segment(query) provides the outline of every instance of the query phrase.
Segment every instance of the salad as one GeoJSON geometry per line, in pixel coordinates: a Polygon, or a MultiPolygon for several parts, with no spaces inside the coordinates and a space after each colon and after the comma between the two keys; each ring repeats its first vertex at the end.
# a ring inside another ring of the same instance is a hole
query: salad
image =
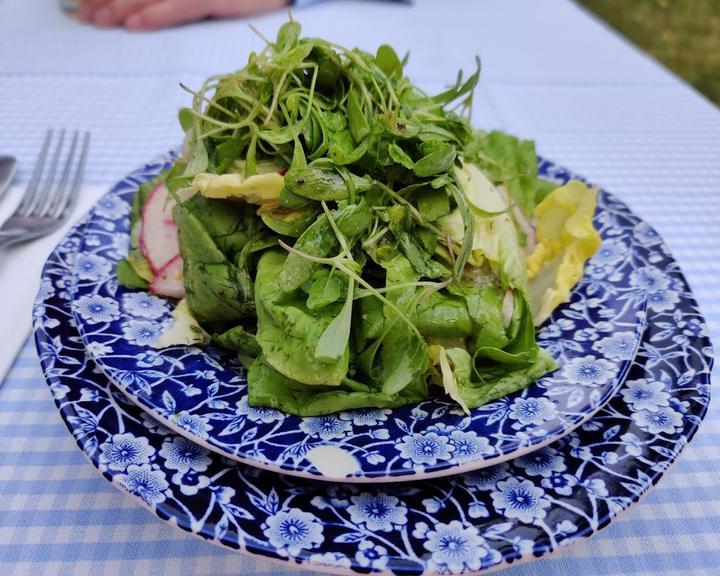
{"type": "Polygon", "coordinates": [[[301,37],[300,25],[292,19],[239,71],[209,78],[193,96],[192,107],[180,111],[179,119],[186,136],[182,152],[171,168],[137,190],[131,211],[131,252],[116,268],[120,284],[178,300],[172,326],[160,339],[159,346],[213,344],[235,352],[247,370],[249,405],[275,408],[304,417],[355,408],[396,407],[446,393],[465,411],[523,388],[556,367],[553,359],[536,343],[535,330],[569,294],[601,241],[592,224],[597,192],[576,180],[559,187],[538,177],[534,143],[505,133],[473,130],[469,118],[480,67],[466,79],[459,73],[454,84],[439,94],[427,95],[404,75],[404,62],[389,45],[380,45],[375,54],[347,49],[322,39],[301,37]]]}

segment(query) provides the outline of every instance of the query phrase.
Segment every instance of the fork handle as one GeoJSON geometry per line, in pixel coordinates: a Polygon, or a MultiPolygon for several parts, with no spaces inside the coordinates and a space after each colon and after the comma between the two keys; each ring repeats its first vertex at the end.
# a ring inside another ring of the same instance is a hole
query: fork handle
{"type": "Polygon", "coordinates": [[[32,237],[28,236],[24,231],[10,230],[5,230],[7,231],[0,230],[0,252],[4,251],[8,247],[13,244],[17,243],[25,239],[31,239],[32,237]]]}

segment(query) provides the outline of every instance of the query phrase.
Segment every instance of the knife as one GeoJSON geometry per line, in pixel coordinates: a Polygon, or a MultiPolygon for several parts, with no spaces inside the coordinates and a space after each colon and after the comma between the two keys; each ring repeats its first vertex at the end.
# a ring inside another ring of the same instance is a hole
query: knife
{"type": "Polygon", "coordinates": [[[16,162],[15,158],[7,156],[0,156],[0,199],[1,199],[9,187],[10,183],[11,183],[15,172],[16,162]]]}

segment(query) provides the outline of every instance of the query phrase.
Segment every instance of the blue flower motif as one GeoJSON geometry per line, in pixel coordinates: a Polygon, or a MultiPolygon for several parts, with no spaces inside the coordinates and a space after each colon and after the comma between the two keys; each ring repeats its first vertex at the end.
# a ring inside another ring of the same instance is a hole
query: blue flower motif
{"type": "Polygon", "coordinates": [[[644,447],[644,443],[634,434],[630,432],[623,434],[620,438],[627,453],[632,456],[637,457],[641,455],[643,451],[644,447]]]}
{"type": "Polygon", "coordinates": [[[151,346],[155,345],[162,332],[162,327],[160,324],[146,320],[129,320],[122,325],[124,337],[128,342],[140,346],[151,346]]]}
{"type": "Polygon", "coordinates": [[[235,489],[225,486],[217,486],[217,485],[210,488],[211,491],[215,494],[217,501],[221,504],[229,504],[236,493],[235,489]]]}
{"type": "Polygon", "coordinates": [[[681,429],[683,420],[682,415],[668,406],[662,406],[653,411],[643,410],[632,414],[632,419],[641,429],[646,430],[652,434],[657,434],[664,433],[673,434],[676,429],[681,429]]]}
{"type": "Polygon", "coordinates": [[[591,461],[593,458],[593,454],[587,446],[581,446],[579,436],[573,435],[570,440],[571,452],[570,452],[572,456],[581,460],[586,461],[591,461]]]}
{"type": "Polygon", "coordinates": [[[111,347],[105,344],[98,342],[90,342],[86,347],[87,350],[93,358],[98,358],[112,354],[113,351],[111,347]]]}
{"type": "Polygon", "coordinates": [[[500,464],[484,468],[471,472],[462,476],[462,480],[467,486],[481,490],[493,490],[499,480],[507,478],[508,472],[508,466],[505,462],[500,464]]]}
{"type": "Polygon", "coordinates": [[[686,413],[690,406],[689,402],[685,400],[681,400],[678,398],[674,397],[669,399],[669,406],[675,410],[681,413],[686,413]]]}
{"type": "Polygon", "coordinates": [[[585,277],[592,279],[590,285],[594,294],[602,291],[604,286],[606,286],[606,282],[602,281],[615,269],[600,264],[596,264],[591,259],[587,264],[585,270],[585,277]]]}
{"type": "Polygon", "coordinates": [[[387,550],[382,546],[373,544],[370,540],[362,540],[359,544],[355,558],[359,565],[364,568],[370,568],[373,570],[382,570],[387,566],[388,560],[387,550]]]}
{"type": "Polygon", "coordinates": [[[157,352],[150,350],[136,355],[138,366],[143,367],[154,367],[162,365],[165,361],[162,355],[157,352]]]}
{"type": "Polygon", "coordinates": [[[465,432],[460,430],[453,430],[450,434],[450,440],[454,447],[453,456],[456,461],[462,463],[478,459],[485,455],[492,454],[495,450],[490,444],[487,438],[483,436],[478,436],[476,432],[472,431],[465,432]]]}
{"type": "Polygon", "coordinates": [[[444,507],[444,502],[436,497],[430,497],[432,498],[423,499],[422,504],[427,512],[430,514],[434,514],[444,507]]]}
{"type": "Polygon", "coordinates": [[[516,430],[528,425],[539,425],[546,421],[551,420],[557,416],[557,410],[554,404],[545,397],[531,397],[529,398],[515,398],[508,412],[508,417],[516,422],[511,426],[516,430]]]}
{"type": "Polygon", "coordinates": [[[460,573],[466,570],[478,570],[483,565],[491,565],[500,561],[500,554],[496,551],[489,548],[485,540],[474,526],[464,524],[458,520],[454,520],[447,524],[439,523],[426,533],[427,539],[423,544],[424,548],[431,553],[430,568],[441,572],[460,573]]]}
{"type": "Polygon", "coordinates": [[[181,436],[174,437],[165,439],[159,454],[166,462],[166,467],[184,473],[192,470],[197,472],[201,472],[206,470],[211,461],[208,450],[186,438],[181,436]]]}
{"type": "Polygon", "coordinates": [[[555,473],[564,472],[567,468],[563,456],[559,454],[557,450],[551,447],[545,447],[520,457],[515,461],[518,466],[522,467],[529,476],[540,476],[547,479],[555,473]]]}
{"type": "Polygon", "coordinates": [[[351,497],[353,504],[348,507],[352,523],[365,525],[370,532],[380,531],[391,532],[397,527],[407,524],[406,507],[400,503],[399,499],[394,496],[380,492],[375,494],[365,493],[351,497]]]}
{"type": "Polygon", "coordinates": [[[553,490],[557,493],[564,496],[568,496],[572,495],[573,489],[579,483],[576,477],[570,474],[553,473],[548,477],[541,479],[541,485],[545,488],[553,490]]]}
{"type": "Polygon", "coordinates": [[[196,414],[190,414],[186,412],[181,412],[181,413],[171,415],[172,421],[178,426],[196,436],[204,439],[208,437],[208,432],[214,428],[210,425],[204,417],[196,414]]]}
{"type": "MultiPolygon", "coordinates": [[[[573,336],[573,341],[578,342],[592,342],[598,339],[598,333],[596,329],[592,328],[582,328],[584,329],[577,330],[573,336]]],[[[573,342],[569,342],[566,344],[573,344],[573,342]]],[[[562,345],[562,342],[558,343],[562,345]]]]}
{"type": "Polygon", "coordinates": [[[236,408],[235,413],[240,416],[246,416],[250,421],[257,422],[270,423],[276,421],[281,421],[285,418],[285,414],[282,412],[271,408],[261,407],[250,407],[248,403],[248,397],[244,396],[241,400],[236,403],[236,408]]]}
{"type": "Polygon", "coordinates": [[[96,247],[101,245],[101,239],[95,234],[87,233],[84,238],[84,242],[85,246],[96,247]]]}
{"type": "Polygon", "coordinates": [[[357,409],[355,410],[340,413],[339,417],[344,420],[349,420],[356,426],[374,426],[387,420],[387,416],[392,412],[388,409],[357,409]]]}
{"type": "Polygon", "coordinates": [[[611,466],[618,462],[618,454],[613,451],[603,451],[601,455],[601,459],[604,464],[611,466]]]}
{"type": "Polygon", "coordinates": [[[632,406],[633,410],[642,410],[655,411],[660,407],[669,405],[670,394],[665,391],[665,386],[662,382],[656,381],[649,381],[645,378],[627,381],[622,392],[623,398],[625,402],[632,406]]]}
{"type": "Polygon", "coordinates": [[[149,463],[150,457],[155,453],[155,449],[150,446],[147,438],[143,437],[136,437],[129,433],[116,434],[110,439],[100,445],[100,452],[99,461],[109,469],[114,470],[123,471],[131,465],[143,465],[149,463]]]}
{"type": "Polygon", "coordinates": [[[36,299],[39,303],[41,301],[45,302],[55,294],[55,289],[50,279],[44,276],[41,280],[41,284],[36,299]]]}
{"type": "Polygon", "coordinates": [[[627,245],[620,239],[608,239],[604,240],[592,259],[595,265],[606,266],[611,266],[620,262],[626,259],[629,250],[627,245]]]}
{"type": "Polygon", "coordinates": [[[669,283],[669,279],[666,274],[656,267],[648,266],[638,268],[630,274],[630,285],[643,290],[650,294],[668,288],[669,283]]]}
{"type": "Polygon", "coordinates": [[[609,359],[622,361],[633,359],[638,340],[635,333],[627,331],[625,332],[617,332],[594,343],[592,348],[598,351],[604,356],[609,359]]]}
{"type": "Polygon", "coordinates": [[[117,220],[130,213],[130,208],[128,204],[118,196],[119,195],[105,195],[95,206],[94,210],[97,215],[110,220],[117,220]]]}
{"type": "Polygon", "coordinates": [[[707,324],[700,319],[695,317],[682,320],[676,325],[681,329],[683,334],[690,337],[707,337],[708,333],[707,324]]]}
{"type": "Polygon", "coordinates": [[[98,390],[94,388],[83,387],[81,390],[81,396],[79,401],[84,402],[97,402],[100,398],[98,390]]]}
{"type": "Polygon", "coordinates": [[[123,307],[125,311],[134,316],[149,319],[158,319],[169,311],[166,301],[162,299],[145,292],[134,292],[123,295],[123,307]]]}
{"type": "Polygon", "coordinates": [[[666,289],[660,289],[648,294],[647,301],[648,308],[655,312],[662,312],[675,309],[680,299],[680,296],[677,291],[666,289]]]}
{"type": "Polygon", "coordinates": [[[116,233],[112,235],[111,248],[111,254],[119,258],[123,258],[126,257],[129,251],[130,239],[128,235],[123,233],[116,233]]]}
{"type": "Polygon", "coordinates": [[[70,392],[70,388],[63,384],[57,383],[51,384],[51,389],[53,397],[57,400],[62,400],[66,398],[68,392],[70,392]]]}
{"type": "Polygon", "coordinates": [[[583,482],[583,485],[586,489],[589,494],[596,497],[602,498],[606,498],[609,494],[604,480],[597,478],[593,478],[583,482]]]}
{"type": "Polygon", "coordinates": [[[553,323],[547,324],[540,328],[538,335],[539,340],[554,340],[561,336],[562,332],[559,326],[555,322],[553,323]]]}
{"type": "Polygon", "coordinates": [[[276,547],[278,554],[297,556],[301,550],[316,548],[323,542],[323,526],[315,516],[296,508],[290,508],[276,513],[268,518],[263,532],[272,546],[276,547]]]}
{"type": "Polygon", "coordinates": [[[439,435],[433,431],[428,433],[420,434],[407,435],[403,437],[401,442],[395,445],[396,449],[400,451],[400,456],[405,459],[410,460],[416,464],[423,464],[434,465],[440,460],[448,460],[451,456],[451,452],[455,447],[449,443],[449,438],[444,435],[439,435]]]}
{"type": "Polygon", "coordinates": [[[76,261],[76,269],[78,278],[82,280],[99,280],[108,276],[112,267],[110,262],[106,259],[97,255],[79,252],[77,256],[76,261]]]}
{"type": "Polygon", "coordinates": [[[318,417],[307,417],[303,419],[300,425],[300,429],[307,434],[313,437],[319,437],[325,440],[335,439],[344,437],[346,432],[351,431],[351,426],[350,422],[342,420],[335,416],[320,416],[318,417]]]}
{"type": "Polygon", "coordinates": [[[81,318],[90,324],[95,324],[114,321],[119,318],[119,306],[117,302],[110,298],[97,295],[85,295],[80,297],[74,302],[75,308],[81,318]]]}
{"type": "Polygon", "coordinates": [[[171,478],[172,482],[180,488],[181,493],[190,496],[197,494],[200,490],[210,486],[210,477],[191,471],[189,472],[177,472],[173,474],[171,478]]]}
{"type": "Polygon", "coordinates": [[[580,358],[574,358],[565,364],[562,374],[565,379],[574,384],[580,384],[586,386],[602,386],[608,383],[614,376],[616,372],[616,365],[608,360],[588,355],[580,358]]]}
{"type": "Polygon", "coordinates": [[[143,499],[147,504],[152,505],[157,504],[165,500],[166,496],[164,492],[169,486],[165,478],[165,473],[159,470],[153,470],[149,465],[145,464],[141,466],[137,465],[130,465],[125,474],[120,474],[116,477],[119,483],[132,493],[143,499]]]}
{"type": "Polygon", "coordinates": [[[545,498],[543,489],[534,485],[531,481],[511,477],[506,480],[499,481],[496,486],[497,490],[492,493],[493,504],[497,511],[501,512],[508,518],[514,518],[528,524],[545,517],[547,513],[546,509],[550,506],[550,501],[545,498]]]}
{"type": "Polygon", "coordinates": [[[635,226],[633,233],[636,240],[642,245],[648,247],[654,246],[661,243],[662,241],[658,233],[654,230],[645,222],[641,222],[635,226]]]}

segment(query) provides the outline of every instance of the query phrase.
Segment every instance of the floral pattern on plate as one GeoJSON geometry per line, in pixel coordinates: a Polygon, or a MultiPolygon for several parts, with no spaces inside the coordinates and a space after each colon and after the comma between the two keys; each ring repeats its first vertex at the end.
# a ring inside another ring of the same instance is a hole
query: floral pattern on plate
{"type": "MultiPolygon", "coordinates": [[[[642,344],[621,390],[593,418],[557,442],[516,459],[464,475],[427,481],[386,485],[331,484],[269,473],[222,457],[171,431],[139,408],[105,378],[85,350],[70,310],[72,278],[81,238],[76,230],[60,244],[46,265],[34,313],[35,339],[46,379],[63,420],[92,464],[109,480],[161,517],[189,532],[222,545],[308,568],[348,574],[369,572],[406,575],[467,574],[541,556],[600,530],[657,482],[697,430],[709,404],[712,351],[705,323],[676,264],[659,241],[648,245],[648,256],[667,277],[678,299],[674,310],[650,311],[642,344]]],[[[641,223],[635,230],[646,235],[641,223]]]]}
{"type": "MultiPolygon", "coordinates": [[[[166,164],[148,164],[118,184],[96,207],[88,223],[76,266],[76,297],[73,307],[83,340],[104,373],[140,405],[176,431],[228,457],[260,467],[294,475],[359,482],[410,480],[455,474],[500,462],[556,440],[585,421],[610,398],[623,380],[635,352],[644,325],[645,301],[666,280],[652,276],[658,271],[644,257],[633,230],[638,220],[610,196],[601,192],[596,222],[604,241],[568,304],[560,307],[538,335],[540,343],[559,363],[560,369],[524,389],[465,414],[445,396],[395,409],[354,410],[326,416],[301,418],[270,409],[249,407],[244,372],[232,356],[217,349],[179,346],[158,350],[152,347],[170,321],[171,305],[165,299],[119,287],[113,268],[127,249],[129,203],[139,183],[153,178],[166,164]]],[[[564,183],[570,175],[543,161],[540,172],[564,183]]]]}

